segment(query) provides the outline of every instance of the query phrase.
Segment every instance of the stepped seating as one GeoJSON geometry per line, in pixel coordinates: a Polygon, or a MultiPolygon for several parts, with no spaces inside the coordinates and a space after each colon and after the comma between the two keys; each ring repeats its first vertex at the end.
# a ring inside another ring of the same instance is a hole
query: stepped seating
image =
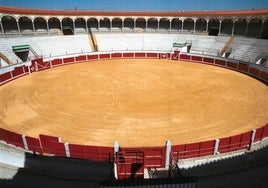
{"type": "MultiPolygon", "coordinates": [[[[88,52],[92,52],[92,50],[89,44],[88,39],[88,35],[84,35],[80,34],[82,35],[70,36],[46,36],[32,37],[28,37],[6,38],[0,38],[0,52],[2,52],[5,56],[9,58],[9,60],[14,64],[22,61],[15,55],[15,54],[12,50],[12,46],[17,45],[28,45],[39,55],[44,57],[45,58],[52,56],[57,56],[77,53],[88,52]]],[[[29,53],[29,58],[31,58],[31,56],[35,57],[35,54],[29,53]]]]}
{"type": "Polygon", "coordinates": [[[248,38],[240,37],[236,37],[233,42],[231,46],[232,50],[232,52],[229,57],[233,59],[241,60],[246,61],[253,63],[255,63],[256,59],[260,54],[264,53],[268,53],[268,44],[267,40],[262,39],[248,38]]]}

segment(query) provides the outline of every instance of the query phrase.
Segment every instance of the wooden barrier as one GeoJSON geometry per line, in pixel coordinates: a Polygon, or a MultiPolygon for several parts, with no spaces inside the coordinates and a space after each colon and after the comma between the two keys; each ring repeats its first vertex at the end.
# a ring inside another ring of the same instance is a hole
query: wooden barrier
{"type": "MultiPolygon", "coordinates": [[[[70,144],[62,143],[58,137],[45,135],[41,135],[37,138],[29,137],[0,128],[0,139],[10,144],[42,154],[50,154],[60,156],[87,159],[94,161],[98,161],[117,162],[117,166],[118,178],[143,177],[144,168],[155,167],[165,167],[165,162],[166,152],[165,147],[150,147],[146,148],[142,147],[132,148],[120,148],[120,152],[115,155],[113,147],[85,146],[84,145],[70,144]]],[[[115,53],[80,55],[74,57],[60,58],[56,58],[48,61],[44,61],[40,58],[32,61],[32,65],[28,68],[27,66],[16,67],[12,70],[4,73],[0,75],[0,83],[1,85],[12,80],[29,73],[46,69],[66,64],[85,61],[91,61],[103,59],[122,58],[159,58],[164,54],[166,59],[184,60],[211,64],[234,70],[254,76],[268,83],[268,72],[257,69],[249,64],[233,61],[201,56],[177,53],[175,54],[166,53],[140,52],[113,52],[115,53]]],[[[267,137],[268,137],[268,124],[255,130],[254,132],[254,140],[251,140],[253,131],[250,131],[229,137],[219,139],[218,152],[225,153],[243,149],[249,149],[252,141],[255,143],[260,141],[267,137]]],[[[177,160],[191,158],[214,155],[215,149],[215,140],[171,146],[171,156],[177,160]]]]}

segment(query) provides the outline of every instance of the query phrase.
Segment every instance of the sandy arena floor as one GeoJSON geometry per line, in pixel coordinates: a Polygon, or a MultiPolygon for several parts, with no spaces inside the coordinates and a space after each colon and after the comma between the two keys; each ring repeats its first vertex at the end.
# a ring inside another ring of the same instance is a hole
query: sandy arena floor
{"type": "Polygon", "coordinates": [[[207,140],[229,136],[249,131],[253,128],[257,128],[268,123],[268,87],[262,83],[252,78],[234,71],[212,66],[193,63],[164,60],[111,60],[76,64],[59,67],[31,74],[8,83],[0,87],[0,127],[34,137],[43,134],[58,136],[65,142],[92,145],[113,146],[115,140],[119,141],[121,146],[164,146],[166,140],[170,139],[173,145],[207,140]]]}

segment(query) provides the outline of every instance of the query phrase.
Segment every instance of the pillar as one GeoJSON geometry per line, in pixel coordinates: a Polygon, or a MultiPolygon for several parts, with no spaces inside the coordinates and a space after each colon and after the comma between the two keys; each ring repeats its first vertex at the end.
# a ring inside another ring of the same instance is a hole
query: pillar
{"type": "Polygon", "coordinates": [[[36,29],[35,31],[34,21],[32,21],[32,24],[34,35],[36,35],[36,29]]]}
{"type": "Polygon", "coordinates": [[[208,26],[209,22],[210,21],[206,20],[207,21],[206,30],[206,34],[208,34],[208,26]]]}
{"type": "Polygon", "coordinates": [[[261,30],[259,36],[260,37],[261,37],[263,29],[264,23],[263,19],[262,21],[261,30]]]}
{"type": "Polygon", "coordinates": [[[168,170],[169,168],[170,160],[171,148],[171,144],[170,140],[167,140],[166,145],[166,155],[165,166],[165,170],[168,170]]]}
{"type": "Polygon", "coordinates": [[[60,25],[61,31],[63,34],[63,32],[62,19],[61,21],[60,19],[60,25]]]}
{"type": "Polygon", "coordinates": [[[220,19],[219,24],[219,31],[218,35],[222,34],[221,33],[222,21],[220,19]]]}
{"type": "Polygon", "coordinates": [[[2,21],[0,19],[0,25],[3,37],[5,34],[4,33],[3,24],[2,26],[2,21]]]}
{"type": "Polygon", "coordinates": [[[73,21],[73,32],[75,35],[75,27],[76,29],[75,25],[75,21],[73,21]]]}
{"type": "Polygon", "coordinates": [[[252,150],[252,145],[253,145],[256,133],[256,131],[254,128],[252,131],[249,147],[249,150],[252,150]]]}
{"type": "Polygon", "coordinates": [[[116,155],[119,151],[119,146],[120,148],[119,143],[120,142],[116,141],[114,143],[114,156],[116,159],[116,155]]]}
{"type": "Polygon", "coordinates": [[[247,36],[248,32],[248,28],[249,22],[247,20],[247,23],[245,35],[247,36]]]}
{"type": "Polygon", "coordinates": [[[21,33],[18,20],[16,20],[17,26],[18,31],[21,36],[21,33]]]}
{"type": "Polygon", "coordinates": [[[22,135],[22,140],[24,145],[24,149],[27,150],[28,150],[28,146],[27,142],[26,137],[25,135],[22,135]]]}
{"type": "Polygon", "coordinates": [[[182,28],[182,32],[183,34],[184,26],[184,20],[182,20],[182,26],[181,30],[182,28]]]}
{"type": "Polygon", "coordinates": [[[232,35],[234,35],[234,31],[235,21],[233,21],[232,32],[231,36],[232,35]]]}
{"type": "Polygon", "coordinates": [[[196,20],[194,20],[194,33],[196,33],[196,20]]]}
{"type": "Polygon", "coordinates": [[[87,20],[85,20],[86,22],[86,32],[89,33],[88,25],[87,20]]]}
{"type": "Polygon", "coordinates": [[[214,151],[213,154],[216,155],[218,154],[219,145],[220,141],[219,139],[215,139],[214,151]]]}
{"type": "Polygon", "coordinates": [[[171,32],[171,28],[172,24],[171,25],[172,21],[170,19],[169,21],[170,25],[169,28],[169,32],[171,32]]]}
{"type": "Polygon", "coordinates": [[[47,27],[47,31],[50,36],[49,24],[47,19],[46,21],[47,27]]]}
{"type": "Polygon", "coordinates": [[[70,157],[69,143],[64,143],[65,150],[66,156],[66,157],[70,157]]]}

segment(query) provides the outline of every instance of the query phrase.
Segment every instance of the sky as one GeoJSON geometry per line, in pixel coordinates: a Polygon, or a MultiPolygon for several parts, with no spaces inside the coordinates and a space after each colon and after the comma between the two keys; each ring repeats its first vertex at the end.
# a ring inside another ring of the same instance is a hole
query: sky
{"type": "Polygon", "coordinates": [[[253,9],[268,8],[268,0],[0,0],[0,5],[3,6],[19,7],[24,8],[47,9],[66,10],[95,10],[118,11],[201,11],[222,10],[253,9]]]}

